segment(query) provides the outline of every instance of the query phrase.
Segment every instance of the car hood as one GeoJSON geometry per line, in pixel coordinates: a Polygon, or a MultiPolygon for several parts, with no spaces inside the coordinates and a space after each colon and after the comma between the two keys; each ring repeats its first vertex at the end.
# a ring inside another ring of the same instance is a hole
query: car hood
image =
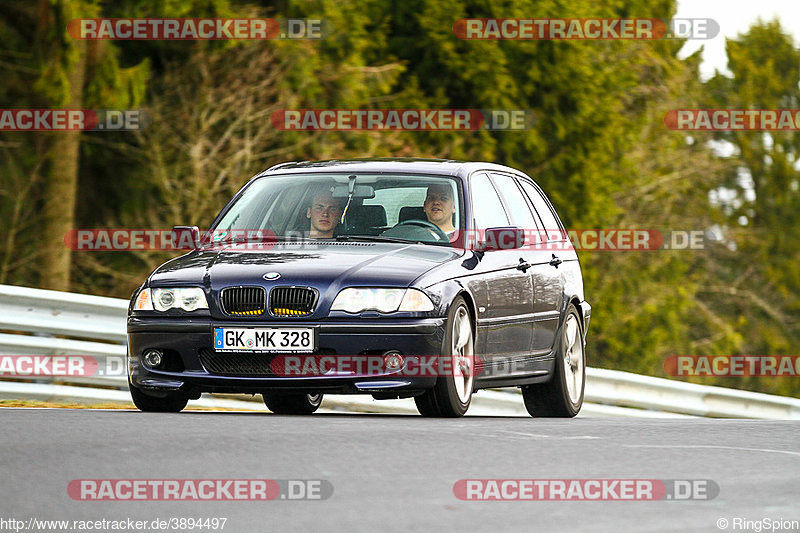
{"type": "Polygon", "coordinates": [[[406,287],[417,277],[438,265],[462,255],[462,250],[426,245],[410,245],[389,243],[335,242],[319,243],[277,243],[268,250],[244,250],[231,247],[220,250],[198,250],[172,260],[157,268],[150,277],[150,286],[203,285],[215,292],[224,287],[239,285],[261,285],[266,287],[282,285],[304,285],[316,287],[322,293],[348,286],[406,287]],[[280,276],[271,280],[264,277],[269,273],[276,273],[280,276]]]}

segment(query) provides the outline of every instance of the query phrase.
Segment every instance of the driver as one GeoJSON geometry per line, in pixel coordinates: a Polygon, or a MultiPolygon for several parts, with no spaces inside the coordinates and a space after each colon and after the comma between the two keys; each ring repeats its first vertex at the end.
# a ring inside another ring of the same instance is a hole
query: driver
{"type": "Polygon", "coordinates": [[[429,222],[437,226],[452,240],[454,236],[456,229],[453,224],[453,215],[456,211],[455,202],[453,196],[451,187],[446,184],[436,184],[428,187],[423,209],[429,222]]]}
{"type": "Polygon", "coordinates": [[[342,208],[338,200],[333,197],[330,191],[324,190],[314,194],[308,207],[306,213],[306,218],[310,219],[310,228],[307,237],[316,239],[333,238],[335,230],[339,222],[342,212],[342,208]]]}

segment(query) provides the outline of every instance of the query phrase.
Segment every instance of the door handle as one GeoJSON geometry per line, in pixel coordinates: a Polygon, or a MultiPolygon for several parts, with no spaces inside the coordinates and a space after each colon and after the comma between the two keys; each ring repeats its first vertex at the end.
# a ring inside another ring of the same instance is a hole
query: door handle
{"type": "Polygon", "coordinates": [[[519,263],[516,268],[521,271],[524,272],[532,266],[522,258],[520,258],[519,263]]]}
{"type": "Polygon", "coordinates": [[[552,254],[552,258],[549,263],[551,265],[557,268],[563,261],[558,257],[554,254],[552,254]]]}

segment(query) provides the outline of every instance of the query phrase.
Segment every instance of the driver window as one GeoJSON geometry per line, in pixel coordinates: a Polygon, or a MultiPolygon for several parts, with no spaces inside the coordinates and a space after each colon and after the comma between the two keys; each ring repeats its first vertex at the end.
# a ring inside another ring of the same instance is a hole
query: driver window
{"type": "Polygon", "coordinates": [[[486,174],[480,173],[472,176],[471,183],[473,213],[475,224],[475,228],[479,230],[484,230],[489,228],[509,226],[509,222],[506,214],[497,192],[486,174]]]}

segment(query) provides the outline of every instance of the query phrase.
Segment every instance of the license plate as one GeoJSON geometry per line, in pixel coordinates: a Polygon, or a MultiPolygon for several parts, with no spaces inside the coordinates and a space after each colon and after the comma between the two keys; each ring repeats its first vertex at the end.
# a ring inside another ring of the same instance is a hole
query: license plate
{"type": "Polygon", "coordinates": [[[294,353],[313,352],[315,348],[314,328],[214,328],[214,347],[216,351],[243,351],[263,353],[273,352],[294,353]]]}

